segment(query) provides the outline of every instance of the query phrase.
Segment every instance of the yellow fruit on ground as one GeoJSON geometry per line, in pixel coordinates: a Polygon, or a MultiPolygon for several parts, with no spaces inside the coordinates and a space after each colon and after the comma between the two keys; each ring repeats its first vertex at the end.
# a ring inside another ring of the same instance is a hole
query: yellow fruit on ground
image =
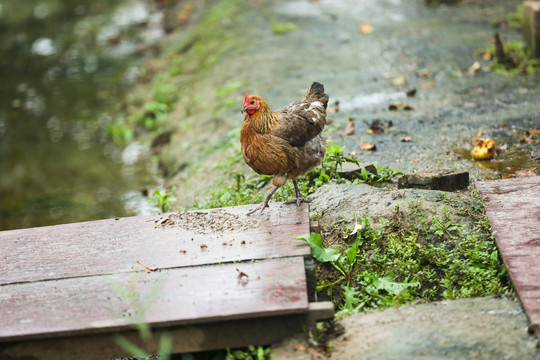
{"type": "Polygon", "coordinates": [[[476,138],[474,147],[471,151],[471,155],[474,159],[479,160],[486,160],[490,159],[494,156],[495,152],[495,143],[492,139],[486,138],[476,138]]]}

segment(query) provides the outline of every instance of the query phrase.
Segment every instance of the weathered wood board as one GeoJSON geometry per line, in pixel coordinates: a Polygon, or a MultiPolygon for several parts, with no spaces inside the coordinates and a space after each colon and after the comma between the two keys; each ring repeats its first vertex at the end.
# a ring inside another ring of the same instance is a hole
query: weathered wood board
{"type": "Polygon", "coordinates": [[[302,257],[292,257],[249,262],[170,269],[149,273],[141,272],[26,283],[4,287],[0,299],[2,317],[0,329],[0,338],[7,340],[109,331],[114,331],[138,321],[145,322],[157,327],[243,318],[261,315],[269,316],[307,311],[308,307],[304,266],[302,257]],[[247,275],[239,278],[239,270],[247,275]]]}
{"type": "MultiPolygon", "coordinates": [[[[0,232],[0,356],[25,356],[40,353],[39,359],[56,357],[71,346],[78,346],[79,358],[97,359],[125,355],[114,343],[114,334],[123,334],[135,338],[132,325],[140,321],[149,324],[153,329],[181,334],[185,339],[175,347],[174,351],[191,351],[207,349],[212,346],[223,346],[223,341],[210,346],[207,338],[202,346],[201,340],[186,338],[186,329],[193,329],[194,334],[218,327],[226,331],[244,321],[264,318],[265,326],[274,334],[269,340],[293,330],[299,331],[310,309],[304,258],[310,255],[309,245],[293,238],[310,232],[307,205],[300,206],[272,203],[263,214],[245,215],[253,205],[155,216],[141,216],[0,232]],[[138,262],[158,270],[148,272],[138,262]],[[81,348],[95,348],[99,342],[99,353],[81,348]]],[[[225,346],[248,345],[251,338],[247,332],[243,343],[225,346]]]]}
{"type": "Polygon", "coordinates": [[[530,321],[530,328],[540,339],[540,176],[476,182],[475,185],[478,190],[485,198],[487,215],[495,232],[497,245],[519,297],[530,321]]]}
{"type": "Polygon", "coordinates": [[[262,214],[246,217],[246,213],[254,205],[199,211],[193,211],[161,216],[143,216],[86,222],[0,232],[0,284],[18,283],[28,281],[39,281],[73,277],[129,272],[135,269],[144,270],[135,262],[139,261],[148,266],[162,268],[189,266],[230,261],[237,261],[275,257],[310,254],[309,246],[300,241],[291,241],[292,238],[309,232],[309,222],[306,218],[307,206],[298,207],[275,203],[262,214]],[[174,223],[154,224],[157,219],[171,217],[174,223]]]}

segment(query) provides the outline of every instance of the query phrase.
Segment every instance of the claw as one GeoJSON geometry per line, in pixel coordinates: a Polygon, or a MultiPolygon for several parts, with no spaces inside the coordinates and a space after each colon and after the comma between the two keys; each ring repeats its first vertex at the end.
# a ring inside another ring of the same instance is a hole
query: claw
{"type": "Polygon", "coordinates": [[[262,213],[267,206],[268,208],[268,204],[265,204],[264,202],[260,204],[256,208],[248,212],[246,215],[249,216],[254,213],[258,211],[259,210],[261,210],[261,215],[262,213]]]}
{"type": "Polygon", "coordinates": [[[287,204],[295,204],[300,207],[301,203],[309,203],[309,200],[306,198],[301,194],[300,195],[300,196],[291,201],[284,202],[287,204]]]}
{"type": "Polygon", "coordinates": [[[309,200],[306,198],[304,196],[300,191],[298,187],[297,182],[296,180],[293,180],[293,182],[295,189],[296,195],[296,199],[292,201],[286,202],[288,204],[292,204],[296,203],[297,206],[300,206],[302,202],[309,203],[309,200]]]}
{"type": "Polygon", "coordinates": [[[279,187],[274,186],[274,187],[259,206],[252,210],[247,213],[247,217],[248,216],[254,213],[259,210],[261,210],[261,215],[262,213],[267,206],[268,208],[268,203],[270,199],[278,188],[279,187]]]}

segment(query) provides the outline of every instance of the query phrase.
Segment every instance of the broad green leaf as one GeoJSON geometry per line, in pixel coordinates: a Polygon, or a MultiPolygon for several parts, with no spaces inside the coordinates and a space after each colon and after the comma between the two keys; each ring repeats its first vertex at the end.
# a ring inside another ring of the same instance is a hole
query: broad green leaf
{"type": "Polygon", "coordinates": [[[393,295],[397,295],[407,288],[417,286],[419,285],[419,282],[405,283],[397,282],[393,281],[394,279],[393,273],[382,278],[377,278],[373,279],[373,285],[379,290],[384,290],[393,295]]]}
{"type": "Polygon", "coordinates": [[[330,248],[324,248],[322,244],[322,240],[320,234],[314,233],[310,233],[312,234],[307,234],[300,237],[294,239],[300,240],[304,240],[310,245],[313,257],[320,262],[332,262],[337,260],[341,257],[337,250],[330,248]]]}
{"type": "Polygon", "coordinates": [[[356,260],[356,258],[358,250],[358,244],[353,244],[352,246],[347,249],[346,254],[349,266],[353,265],[356,260]]]}

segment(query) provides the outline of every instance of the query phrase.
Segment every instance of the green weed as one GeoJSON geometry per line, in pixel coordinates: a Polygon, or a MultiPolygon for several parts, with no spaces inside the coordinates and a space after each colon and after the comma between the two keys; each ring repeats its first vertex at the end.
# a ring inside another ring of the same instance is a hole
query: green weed
{"type": "Polygon", "coordinates": [[[250,346],[245,349],[241,349],[233,350],[227,349],[227,354],[224,360],[266,360],[270,359],[272,355],[270,348],[265,348],[261,346],[250,346]]]}
{"type": "Polygon", "coordinates": [[[502,19],[492,19],[491,24],[496,27],[507,27],[511,29],[518,30],[522,30],[523,18],[523,5],[518,5],[515,12],[510,13],[502,19]]]}
{"type": "Polygon", "coordinates": [[[173,196],[174,189],[165,190],[157,189],[153,192],[152,196],[146,199],[150,205],[158,207],[160,212],[163,213],[169,211],[170,205],[178,200],[173,196]]]}
{"type": "Polygon", "coordinates": [[[163,333],[157,338],[153,332],[149,324],[145,321],[147,312],[156,301],[163,286],[163,281],[157,281],[146,295],[139,294],[136,289],[139,278],[135,275],[126,283],[121,283],[111,280],[110,285],[118,296],[125,304],[130,311],[127,313],[132,321],[132,326],[136,329],[139,336],[142,347],[136,344],[127,338],[121,335],[115,335],[115,342],[128,353],[138,358],[147,359],[152,354],[159,354],[159,359],[166,360],[170,359],[172,344],[172,337],[167,333],[163,333]]]}
{"type": "Polygon", "coordinates": [[[525,74],[530,75],[540,72],[540,59],[531,59],[525,48],[525,44],[520,41],[511,41],[504,44],[504,49],[507,60],[506,62],[502,63],[496,57],[495,45],[477,51],[478,56],[486,56],[493,60],[490,67],[491,71],[495,73],[511,75],[525,74]]]}
{"type": "Polygon", "coordinates": [[[475,230],[466,234],[462,226],[451,222],[447,208],[440,208],[441,216],[433,216],[429,219],[419,219],[425,226],[412,226],[406,229],[391,222],[373,228],[366,217],[359,220],[352,231],[345,229],[340,246],[324,247],[321,235],[312,233],[299,238],[308,242],[319,265],[319,273],[324,274],[320,280],[317,289],[333,299],[339,309],[338,317],[373,308],[386,307],[421,299],[432,301],[438,300],[484,296],[510,292],[505,268],[499,258],[492,234],[485,230],[485,219],[477,221],[475,230]],[[333,268],[334,275],[329,275],[333,268]],[[329,268],[323,264],[331,264],[329,268]]]}
{"type": "Polygon", "coordinates": [[[155,101],[145,103],[143,110],[144,114],[141,121],[143,126],[148,130],[155,130],[159,124],[165,123],[167,119],[169,110],[169,106],[167,104],[155,101]]]}
{"type": "MultiPolygon", "coordinates": [[[[193,209],[200,209],[242,205],[261,202],[265,195],[263,190],[272,180],[272,176],[251,174],[247,176],[241,171],[230,172],[228,181],[218,179],[208,197],[195,205],[193,209]]],[[[321,166],[314,169],[298,180],[299,187],[304,195],[310,194],[323,185],[333,180],[341,182],[351,182],[341,178],[337,170],[345,163],[351,163],[358,164],[358,159],[344,154],[344,147],[336,145],[330,142],[321,166]]],[[[378,166],[378,174],[369,177],[369,183],[373,184],[387,181],[400,173],[385,166],[378,166]]],[[[272,201],[287,201],[296,195],[292,182],[288,181],[273,197],[272,201]]],[[[231,158],[224,160],[228,167],[235,163],[242,161],[241,151],[233,151],[231,158]]],[[[361,178],[356,178],[355,183],[363,182],[361,178]]]]}
{"type": "Polygon", "coordinates": [[[361,168],[361,171],[356,173],[356,177],[352,182],[356,184],[359,183],[378,184],[387,181],[391,180],[393,178],[402,174],[402,172],[391,169],[386,165],[380,165],[376,162],[373,163],[377,170],[377,173],[373,173],[367,170],[365,167],[361,168]]]}

